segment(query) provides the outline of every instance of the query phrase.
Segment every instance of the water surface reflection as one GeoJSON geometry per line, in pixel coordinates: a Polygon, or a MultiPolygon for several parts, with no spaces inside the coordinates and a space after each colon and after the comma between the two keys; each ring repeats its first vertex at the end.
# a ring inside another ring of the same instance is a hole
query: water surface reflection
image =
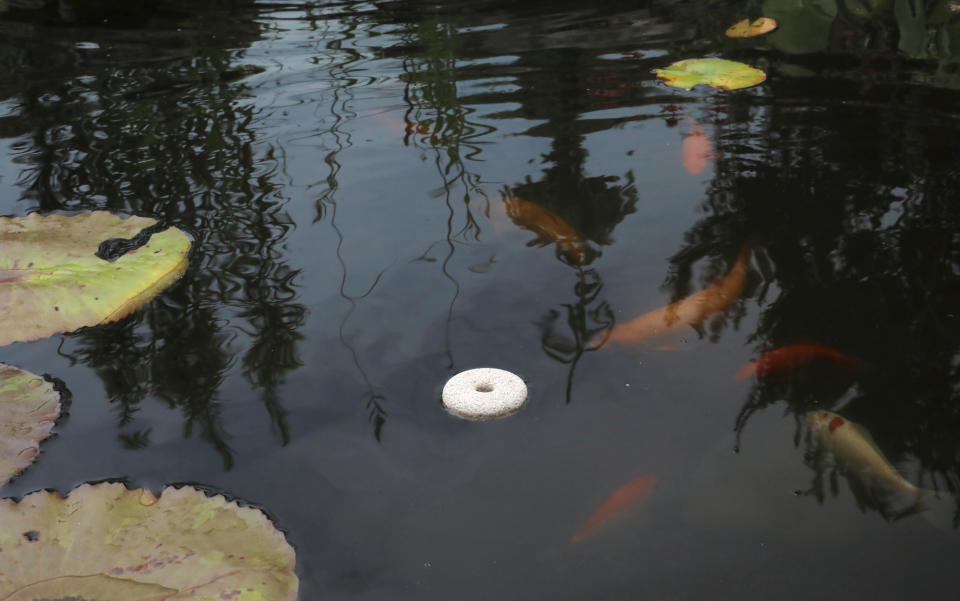
{"type": "Polygon", "coordinates": [[[898,520],[847,472],[819,460],[804,416],[827,409],[863,427],[910,483],[956,495],[960,483],[957,398],[957,235],[954,91],[916,83],[954,72],[942,48],[904,48],[894,13],[826,10],[816,48],[792,47],[788,36],[736,43],[717,37],[746,7],[731,0],[704,11],[702,3],[473,3],[396,1],[233,5],[219,9],[165,9],[103,24],[78,8],[73,18],[21,10],[5,13],[0,51],[0,189],[4,212],[104,210],[153,216],[194,235],[191,268],[181,282],[123,322],[7,349],[5,359],[62,377],[74,392],[75,415],[11,493],[103,477],[204,482],[269,506],[297,544],[305,595],[345,598],[521,597],[702,598],[704,594],[805,598],[824,589],[800,576],[813,570],[837,586],[857,577],[861,592],[888,599],[911,581],[912,593],[943,599],[952,538],[911,517],[898,520]],[[642,314],[695,295],[729,272],[745,245],[753,250],[739,296],[664,345],[597,345],[607,331],[642,314]],[[438,390],[453,372],[482,365],[507,368],[528,380],[532,402],[512,419],[484,425],[455,421],[439,409],[438,390]],[[669,88],[653,80],[651,68],[707,53],[745,60],[768,68],[765,86],[733,93],[669,88]],[[648,472],[659,482],[644,508],[571,550],[563,544],[609,490],[648,472]],[[817,363],[737,380],[738,369],[764,353],[796,344],[818,344],[860,359],[866,368],[845,373],[817,363]],[[907,561],[881,553],[888,545],[918,549],[907,561]],[[477,582],[474,570],[496,564],[496,572],[477,582]],[[786,578],[806,583],[784,592],[786,578]]]}

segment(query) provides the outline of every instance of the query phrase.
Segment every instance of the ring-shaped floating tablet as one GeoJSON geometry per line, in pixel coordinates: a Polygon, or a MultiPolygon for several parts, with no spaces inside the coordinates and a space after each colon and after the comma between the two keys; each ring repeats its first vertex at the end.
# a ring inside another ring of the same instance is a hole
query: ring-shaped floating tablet
{"type": "Polygon", "coordinates": [[[527,398],[527,387],[520,377],[508,371],[494,368],[476,368],[459,373],[448,380],[442,391],[443,406],[450,412],[459,417],[474,420],[486,420],[508,415],[520,410],[527,398]]]}

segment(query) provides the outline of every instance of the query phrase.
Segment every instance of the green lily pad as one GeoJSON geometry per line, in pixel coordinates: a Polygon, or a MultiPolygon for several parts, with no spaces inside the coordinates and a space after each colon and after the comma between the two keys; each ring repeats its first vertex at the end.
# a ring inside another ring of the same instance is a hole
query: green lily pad
{"type": "Polygon", "coordinates": [[[659,78],[669,85],[689,90],[696,85],[703,84],[731,90],[749,87],[763,82],[766,78],[766,74],[762,71],[740,62],[714,58],[702,58],[685,60],[674,63],[666,68],[654,70],[659,78]]]}
{"type": "Polygon", "coordinates": [[[9,499],[0,499],[0,598],[9,601],[35,601],[43,599],[87,599],[101,601],[201,601],[227,599],[231,601],[293,601],[297,597],[298,581],[294,572],[295,556],[293,549],[261,511],[229,502],[221,495],[209,497],[193,487],[166,488],[158,498],[145,489],[129,490],[119,482],[79,486],[65,499],[55,492],[41,491],[25,496],[19,503],[9,499]]]}
{"type": "Polygon", "coordinates": [[[49,382],[40,377],[26,371],[0,363],[0,485],[5,484],[31,464],[39,451],[39,442],[47,438],[60,412],[60,395],[49,382]]]}
{"type": "Polygon", "coordinates": [[[0,345],[37,339],[59,332],[66,332],[120,319],[139,308],[166,287],[181,277],[186,269],[190,241],[182,231],[172,228],[154,234],[144,246],[133,250],[111,262],[95,256],[102,241],[113,238],[131,239],[143,229],[157,223],[153,219],[141,217],[124,218],[103,211],[71,216],[55,214],[45,216],[35,213],[25,217],[0,218],[0,345]]]}

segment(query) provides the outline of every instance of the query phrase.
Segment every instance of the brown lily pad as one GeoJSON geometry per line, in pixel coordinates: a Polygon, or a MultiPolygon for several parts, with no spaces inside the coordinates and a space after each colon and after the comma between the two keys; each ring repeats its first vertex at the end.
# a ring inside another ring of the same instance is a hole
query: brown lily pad
{"type": "Polygon", "coordinates": [[[36,213],[24,217],[0,218],[0,345],[36,339],[120,319],[139,308],[166,287],[181,277],[186,269],[190,241],[182,231],[172,228],[154,234],[144,246],[129,251],[112,262],[95,256],[102,241],[114,238],[131,239],[145,228],[156,224],[154,219],[139,217],[125,218],[103,211],[76,215],[53,214],[44,216],[36,213]]]}
{"type": "Polygon", "coordinates": [[[725,32],[728,37],[735,38],[746,38],[758,36],[772,31],[776,29],[778,25],[775,19],[765,17],[761,17],[752,22],[748,19],[744,19],[729,27],[725,32]]]}
{"type": "Polygon", "coordinates": [[[5,364],[0,364],[0,485],[4,485],[31,464],[39,451],[39,442],[48,437],[53,426],[60,413],[60,395],[49,382],[33,374],[5,364]]]}
{"type": "Polygon", "coordinates": [[[226,500],[222,495],[209,497],[193,487],[166,488],[158,498],[146,489],[129,490],[119,482],[80,486],[65,498],[54,492],[42,491],[25,496],[19,503],[9,499],[0,500],[0,597],[6,601],[36,601],[42,599],[88,599],[100,601],[292,601],[297,598],[298,580],[294,572],[295,554],[283,536],[261,511],[226,500]]]}

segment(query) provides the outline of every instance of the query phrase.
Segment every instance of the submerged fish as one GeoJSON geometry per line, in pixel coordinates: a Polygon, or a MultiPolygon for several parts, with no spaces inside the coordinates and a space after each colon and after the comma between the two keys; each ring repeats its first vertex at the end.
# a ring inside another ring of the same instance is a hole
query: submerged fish
{"type": "Polygon", "coordinates": [[[886,493],[906,494],[916,497],[921,490],[903,478],[886,458],[867,430],[835,413],[827,411],[813,411],[806,414],[807,423],[817,438],[823,450],[830,452],[841,467],[871,489],[886,493]]]}
{"type": "Polygon", "coordinates": [[[389,131],[395,131],[399,133],[403,133],[405,137],[412,135],[431,137],[437,134],[428,125],[414,121],[406,117],[398,118],[385,113],[377,113],[372,116],[378,122],[387,127],[389,131]]]}
{"type": "Polygon", "coordinates": [[[562,254],[574,265],[578,265],[583,262],[585,253],[584,243],[574,228],[560,217],[551,211],[535,203],[519,197],[505,197],[504,202],[506,213],[515,224],[536,233],[540,237],[556,244],[562,254]]]}
{"type": "Polygon", "coordinates": [[[835,413],[821,410],[806,413],[806,420],[812,432],[817,438],[822,450],[829,452],[841,469],[870,495],[882,515],[887,519],[896,519],[917,513],[936,528],[947,531],[957,528],[960,517],[960,508],[954,495],[917,487],[902,476],[884,455],[865,428],[835,413]]]}
{"type": "Polygon", "coordinates": [[[657,476],[651,474],[639,477],[625,484],[612,493],[588,518],[571,538],[569,543],[576,543],[591,535],[599,528],[615,517],[624,514],[640,505],[649,495],[657,481],[657,476]]]}
{"type": "Polygon", "coordinates": [[[689,173],[695,175],[701,173],[713,155],[712,146],[708,137],[700,125],[692,119],[690,119],[694,130],[684,139],[682,147],[683,164],[689,173]]]}
{"type": "Polygon", "coordinates": [[[741,252],[735,264],[725,276],[716,280],[706,289],[666,306],[644,314],[628,322],[615,326],[609,333],[608,338],[609,342],[637,342],[658,337],[687,326],[698,328],[709,317],[730,307],[741,295],[746,277],[747,267],[751,253],[750,248],[746,246],[741,252]]]}
{"type": "Polygon", "coordinates": [[[735,375],[735,379],[745,379],[752,376],[759,376],[786,375],[808,366],[817,361],[828,362],[835,367],[850,372],[863,368],[866,364],[860,359],[847,355],[829,347],[813,343],[799,343],[784,346],[770,351],[751,361],[740,369],[735,375]]]}

